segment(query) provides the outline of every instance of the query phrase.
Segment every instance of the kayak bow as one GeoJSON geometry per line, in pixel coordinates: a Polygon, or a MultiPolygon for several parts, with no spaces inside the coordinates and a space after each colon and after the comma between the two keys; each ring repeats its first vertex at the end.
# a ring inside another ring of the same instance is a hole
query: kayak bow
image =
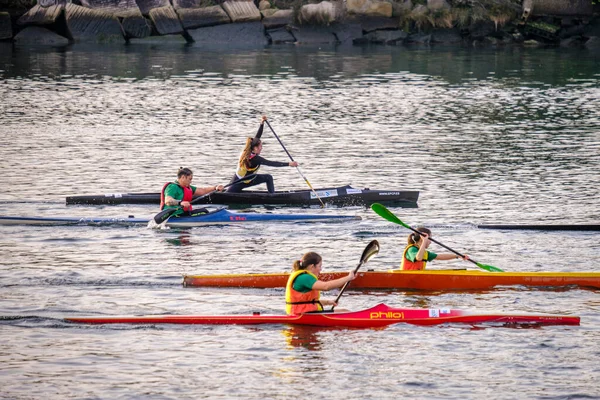
{"type": "Polygon", "coordinates": [[[255,313],[251,315],[221,315],[209,316],[175,315],[121,316],[66,317],[65,320],[76,323],[97,324],[163,324],[248,325],[275,324],[306,325],[322,327],[369,328],[379,328],[399,323],[429,326],[434,325],[456,323],[466,324],[535,325],[580,325],[580,318],[576,316],[556,315],[530,314],[478,313],[453,309],[436,309],[392,308],[382,303],[374,307],[356,312],[336,313],[332,312],[312,313],[297,315],[272,315],[255,313]]]}

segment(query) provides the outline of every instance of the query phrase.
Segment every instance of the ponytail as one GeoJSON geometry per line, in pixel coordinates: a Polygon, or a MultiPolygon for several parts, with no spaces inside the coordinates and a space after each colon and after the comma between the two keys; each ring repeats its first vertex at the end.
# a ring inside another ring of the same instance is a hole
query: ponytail
{"type": "MultiPolygon", "coordinates": [[[[408,245],[416,245],[418,244],[422,237],[419,233],[415,232],[409,235],[407,241],[408,245]]],[[[427,228],[423,227],[418,227],[415,229],[419,232],[420,232],[424,233],[431,237],[431,230],[427,228]]]]}
{"type": "Polygon", "coordinates": [[[250,155],[252,152],[252,148],[257,144],[255,143],[254,142],[254,138],[248,137],[246,141],[245,147],[240,156],[239,162],[239,166],[243,168],[245,167],[249,167],[249,161],[250,155]]]}
{"type": "Polygon", "coordinates": [[[294,261],[293,266],[293,271],[304,270],[311,265],[316,265],[322,261],[322,257],[318,253],[314,252],[308,252],[303,255],[301,260],[294,261]]]}

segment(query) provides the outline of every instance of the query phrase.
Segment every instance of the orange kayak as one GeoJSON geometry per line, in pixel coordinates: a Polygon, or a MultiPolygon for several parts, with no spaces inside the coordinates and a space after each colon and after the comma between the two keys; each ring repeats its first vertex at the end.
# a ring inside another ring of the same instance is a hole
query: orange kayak
{"type": "MultiPolygon", "coordinates": [[[[501,286],[551,287],[562,288],[587,288],[596,289],[600,288],[600,272],[493,272],[466,270],[435,270],[413,271],[389,270],[391,271],[371,271],[359,272],[354,280],[350,282],[349,289],[392,289],[437,291],[442,290],[467,290],[490,289],[501,286]]],[[[280,273],[246,274],[202,275],[192,275],[184,276],[183,285],[195,287],[230,287],[253,288],[284,288],[290,273],[280,273]]],[[[325,281],[339,278],[346,275],[347,271],[337,272],[321,273],[319,278],[325,281]]]]}

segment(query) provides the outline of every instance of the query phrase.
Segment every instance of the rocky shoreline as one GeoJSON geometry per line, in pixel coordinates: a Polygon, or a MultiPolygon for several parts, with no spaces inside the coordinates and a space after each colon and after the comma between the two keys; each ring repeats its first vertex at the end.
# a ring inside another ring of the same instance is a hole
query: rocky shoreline
{"type": "Polygon", "coordinates": [[[0,2],[0,39],[20,45],[66,46],[81,43],[138,43],[175,42],[226,47],[262,47],[270,45],[359,45],[374,44],[395,46],[413,44],[446,44],[476,46],[530,45],[580,47],[596,51],[600,48],[600,6],[589,0],[346,0],[311,3],[299,0],[222,1],[218,0],[73,0],[40,0],[28,9],[15,0],[3,0],[6,4],[0,2]]]}

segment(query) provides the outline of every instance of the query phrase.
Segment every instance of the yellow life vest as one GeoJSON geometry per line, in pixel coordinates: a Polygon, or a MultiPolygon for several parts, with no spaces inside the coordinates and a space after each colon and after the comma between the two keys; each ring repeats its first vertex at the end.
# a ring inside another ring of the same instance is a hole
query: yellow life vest
{"type": "Polygon", "coordinates": [[[309,271],[303,270],[298,270],[290,274],[286,286],[286,312],[288,315],[297,314],[313,311],[322,311],[323,308],[319,300],[320,296],[320,291],[315,289],[305,293],[299,292],[293,289],[293,284],[297,277],[302,274],[309,274],[318,280],[318,277],[309,271]]]}
{"type": "MultiPolygon", "coordinates": [[[[248,173],[253,174],[257,172],[260,167],[260,165],[254,168],[249,168],[247,167],[245,162],[238,162],[238,167],[236,171],[236,176],[240,179],[247,175],[248,173]]],[[[254,178],[251,179],[243,182],[246,183],[250,183],[254,178]]],[[[251,155],[251,159],[253,157],[252,153],[251,155]]],[[[240,158],[241,160],[241,155],[240,158]]]]}
{"type": "MultiPolygon", "coordinates": [[[[406,258],[407,251],[412,247],[418,247],[412,244],[406,247],[404,251],[402,256],[401,269],[404,270],[424,270],[426,267],[426,260],[416,261],[411,261],[406,258]]],[[[424,258],[427,259],[428,257],[428,251],[425,251],[424,258]]]]}

